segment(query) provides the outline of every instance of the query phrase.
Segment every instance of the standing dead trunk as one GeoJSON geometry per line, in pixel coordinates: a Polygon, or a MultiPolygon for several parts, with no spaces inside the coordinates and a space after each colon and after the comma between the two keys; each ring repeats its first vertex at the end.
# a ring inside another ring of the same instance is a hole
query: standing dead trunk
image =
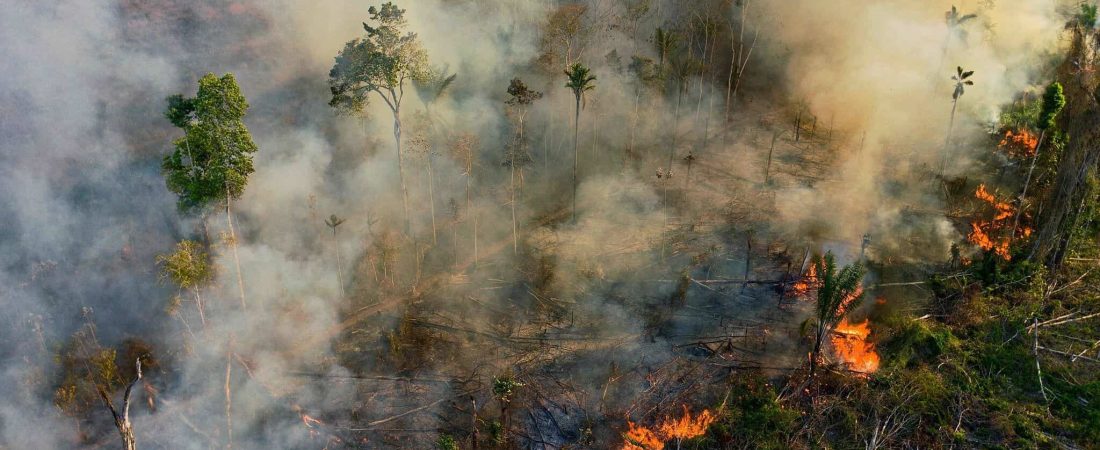
{"type": "Polygon", "coordinates": [[[231,450],[233,445],[233,432],[231,408],[232,406],[231,381],[231,361],[232,351],[227,349],[224,390],[225,400],[226,429],[227,431],[227,446],[226,448],[231,450]]]}
{"type": "Polygon", "coordinates": [[[572,176],[573,181],[572,210],[572,222],[576,223],[576,202],[578,181],[577,177],[579,158],[579,114],[581,103],[580,95],[578,92],[575,99],[575,122],[574,145],[574,162],[572,176]]]}
{"type": "Polygon", "coordinates": [[[205,330],[206,322],[203,301],[199,291],[198,287],[193,288],[193,292],[195,299],[196,307],[198,311],[200,318],[200,322],[205,330]]]}
{"type": "Polygon", "coordinates": [[[953,100],[953,104],[949,121],[949,127],[946,134],[944,147],[941,164],[939,171],[939,176],[942,180],[945,172],[949,153],[951,149],[951,140],[953,129],[953,125],[957,108],[957,97],[953,100]]]}
{"type": "Polygon", "coordinates": [[[432,224],[432,228],[433,246],[437,244],[437,231],[436,212],[434,198],[434,181],[432,159],[432,148],[430,144],[426,155],[427,167],[429,199],[432,224]]]}
{"type": "Polygon", "coordinates": [[[405,228],[406,234],[411,235],[411,222],[409,212],[408,192],[403,169],[403,155],[401,141],[401,123],[399,109],[393,108],[394,124],[393,133],[397,153],[399,173],[399,177],[402,193],[405,228]]]}
{"type": "Polygon", "coordinates": [[[1015,239],[1016,233],[1019,223],[1020,216],[1024,208],[1023,207],[1025,199],[1036,164],[1045,136],[1046,129],[1042,129],[1040,133],[1036,146],[1035,153],[1032,158],[1030,165],[1021,193],[1019,197],[1019,201],[1011,230],[1010,239],[1015,239]]]}
{"type": "Polygon", "coordinates": [[[116,409],[108,393],[101,387],[97,387],[98,392],[112,415],[116,427],[123,442],[123,446],[124,450],[136,450],[137,446],[132,423],[129,417],[129,412],[132,390],[136,383],[142,379],[142,372],[140,358],[136,362],[136,376],[125,389],[121,413],[116,409]]]}

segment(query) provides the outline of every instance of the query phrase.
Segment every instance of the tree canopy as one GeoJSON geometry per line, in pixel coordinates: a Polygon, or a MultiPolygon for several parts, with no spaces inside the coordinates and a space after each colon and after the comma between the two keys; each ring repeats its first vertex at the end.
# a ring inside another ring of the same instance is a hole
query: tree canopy
{"type": "Polygon", "coordinates": [[[249,106],[232,74],[227,74],[221,77],[209,73],[200,79],[198,93],[193,99],[175,95],[167,98],[166,118],[186,132],[184,136],[174,141],[174,151],[163,159],[162,167],[168,189],[179,196],[180,209],[190,210],[229,198],[237,198],[243,193],[250,174],[254,172],[252,156],[258,149],[244,123],[243,119],[249,106]]]}
{"type": "Polygon", "coordinates": [[[368,102],[369,93],[374,92],[381,96],[391,110],[398,110],[405,80],[425,78],[429,74],[427,54],[420,44],[415,33],[406,31],[407,22],[404,17],[405,10],[400,9],[390,1],[379,7],[369,7],[370,18],[376,25],[362,23],[367,36],[349,41],[337,56],[329,75],[329,82],[332,95],[330,106],[347,113],[361,113],[368,102]]]}

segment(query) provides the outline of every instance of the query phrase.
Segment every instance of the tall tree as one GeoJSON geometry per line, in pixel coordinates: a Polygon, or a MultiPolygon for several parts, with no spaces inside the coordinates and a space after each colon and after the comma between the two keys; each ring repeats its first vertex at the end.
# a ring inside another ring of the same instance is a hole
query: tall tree
{"type": "Polygon", "coordinates": [[[514,253],[518,253],[518,236],[516,210],[516,165],[526,163],[530,158],[526,149],[525,124],[525,118],[531,104],[544,96],[541,92],[531,90],[520,78],[513,78],[510,83],[507,92],[510,97],[505,103],[513,110],[516,123],[516,132],[512,144],[509,148],[506,163],[510,169],[510,187],[513,240],[514,253]]]}
{"type": "Polygon", "coordinates": [[[338,55],[329,75],[329,81],[332,98],[329,105],[347,113],[361,113],[368,103],[368,97],[372,93],[383,99],[393,115],[393,133],[397,155],[399,177],[401,186],[406,234],[411,232],[407,186],[405,181],[401,140],[401,108],[406,81],[421,79],[428,74],[427,53],[421,46],[415,33],[406,31],[405,10],[400,9],[390,1],[378,7],[369,7],[370,20],[377,25],[363,24],[367,36],[349,41],[338,55]]]}
{"type": "Polygon", "coordinates": [[[946,136],[941,165],[939,172],[940,177],[943,177],[947,162],[948,154],[951,148],[951,140],[958,100],[965,92],[965,86],[974,85],[973,81],[968,79],[975,71],[965,71],[959,66],[955,75],[950,78],[955,81],[952,97],[952,108],[950,116],[949,125],[946,136]]]}
{"type": "Polygon", "coordinates": [[[864,266],[860,263],[855,263],[838,270],[835,262],[835,258],[831,252],[827,252],[817,263],[817,274],[820,283],[817,293],[816,313],[817,325],[809,375],[811,379],[815,374],[823,342],[848,311],[856,307],[862,299],[861,282],[866,272],[864,266]]]}
{"type": "Polygon", "coordinates": [[[953,39],[957,38],[965,43],[968,33],[962,26],[966,23],[977,18],[977,14],[961,14],[953,4],[950,10],[945,13],[945,21],[947,28],[947,34],[942,49],[940,62],[937,68],[937,72],[942,69],[943,62],[946,57],[950,44],[953,39]]]}
{"type": "Polygon", "coordinates": [[[221,78],[209,73],[199,80],[198,94],[193,98],[178,96],[169,97],[166,116],[186,134],[174,142],[175,150],[163,159],[162,167],[168,189],[179,196],[178,205],[185,211],[200,209],[215,203],[224,202],[229,233],[229,241],[233,253],[242,308],[246,306],[245,293],[232,214],[232,202],[243,194],[249,176],[254,170],[252,156],[258,149],[243,122],[248,106],[233,75],[228,73],[221,78]]]}
{"type": "Polygon", "coordinates": [[[339,240],[337,236],[337,228],[344,223],[347,219],[341,218],[333,214],[325,220],[325,223],[332,231],[334,245],[337,265],[336,270],[341,296],[344,296],[344,284],[342,276],[342,259],[339,240]]]}
{"type": "Polygon", "coordinates": [[[596,77],[592,75],[587,67],[580,63],[575,63],[568,68],[565,72],[568,80],[564,87],[570,88],[573,92],[575,96],[575,122],[574,145],[573,184],[572,209],[572,220],[576,222],[576,211],[577,175],[578,163],[579,155],[578,151],[579,125],[579,116],[586,91],[594,90],[596,77]]]}
{"type": "Polygon", "coordinates": [[[1047,87],[1043,97],[1041,110],[1037,125],[1040,131],[1036,146],[1019,199],[1019,205],[1015,215],[1010,237],[1014,239],[1016,234],[1025,199],[1032,176],[1047,130],[1054,126],[1054,121],[1066,103],[1062,85],[1057,82],[1053,82],[1047,87]]]}
{"type": "Polygon", "coordinates": [[[434,181],[433,160],[435,143],[438,139],[437,120],[432,110],[432,106],[443,97],[456,78],[458,74],[447,75],[446,69],[430,69],[425,77],[412,80],[419,98],[425,107],[425,113],[429,129],[429,134],[425,154],[429,183],[429,199],[432,222],[432,229],[433,245],[437,244],[437,234],[436,213],[434,197],[434,181]]]}

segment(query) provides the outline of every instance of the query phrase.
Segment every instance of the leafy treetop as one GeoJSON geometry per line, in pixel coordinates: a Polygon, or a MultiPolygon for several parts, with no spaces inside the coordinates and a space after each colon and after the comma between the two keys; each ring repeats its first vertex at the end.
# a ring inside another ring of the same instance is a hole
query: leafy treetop
{"type": "Polygon", "coordinates": [[[174,151],[165,157],[162,166],[168,189],[179,196],[179,207],[185,210],[200,208],[215,202],[239,197],[243,192],[249,176],[254,170],[252,156],[258,149],[244,123],[243,119],[249,106],[232,74],[219,77],[209,73],[200,79],[198,93],[194,98],[185,98],[180,95],[168,96],[165,115],[172,123],[184,130],[185,135],[174,141],[174,151]]]}
{"type": "Polygon", "coordinates": [[[421,79],[428,75],[427,53],[418,42],[416,33],[406,32],[405,10],[400,9],[390,1],[379,7],[372,7],[368,10],[375,25],[363,23],[367,36],[349,41],[337,57],[329,76],[330,89],[332,94],[330,105],[341,111],[349,113],[361,113],[368,102],[367,97],[370,92],[376,92],[394,112],[399,108],[405,81],[421,79]]]}

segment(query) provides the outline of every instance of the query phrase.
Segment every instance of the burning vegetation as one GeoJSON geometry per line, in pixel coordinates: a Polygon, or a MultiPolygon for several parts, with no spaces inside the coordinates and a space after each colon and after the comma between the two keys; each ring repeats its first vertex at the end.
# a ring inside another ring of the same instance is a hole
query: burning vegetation
{"type": "Polygon", "coordinates": [[[676,444],[674,448],[679,449],[683,441],[702,436],[716,419],[709,409],[704,409],[700,414],[693,416],[688,407],[683,405],[683,413],[679,418],[667,417],[659,423],[649,428],[628,421],[628,430],[624,435],[624,443],[620,450],[663,450],[670,441],[676,444]]]}
{"type": "Polygon", "coordinates": [[[90,0],[57,7],[8,8],[0,90],[0,218],[0,383],[0,448],[179,448],[402,448],[456,450],[823,448],[1092,448],[1100,445],[1100,340],[1096,263],[1100,258],[1100,118],[1096,5],[1032,0],[981,1],[972,12],[929,2],[890,0],[873,9],[856,0],[598,0],[556,1],[472,0],[277,2],[250,0],[90,0]],[[1073,37],[1061,67],[1049,65],[1067,36],[1073,37]],[[1026,81],[1054,74],[1045,90],[1026,81]],[[989,125],[986,113],[1001,109],[1000,123],[989,125]]]}
{"type": "MultiPolygon", "coordinates": [[[[1016,214],[1016,208],[1008,202],[998,200],[995,195],[986,190],[985,184],[980,184],[975,192],[974,197],[993,209],[992,217],[985,219],[976,219],[970,223],[971,230],[967,237],[970,243],[977,246],[983,250],[992,252],[1005,260],[1011,260],[1010,247],[1012,243],[1012,233],[1013,219],[1016,214]]],[[[1025,238],[1029,237],[1031,233],[1031,228],[1025,226],[1016,230],[1018,236],[1025,238]]]]}
{"type": "Polygon", "coordinates": [[[876,371],[879,366],[880,358],[870,337],[871,331],[869,319],[865,319],[861,322],[851,324],[847,319],[843,319],[835,328],[831,341],[836,356],[851,370],[868,374],[876,371]]]}
{"type": "Polygon", "coordinates": [[[1024,128],[1016,132],[1010,130],[1006,130],[1005,134],[998,145],[1000,149],[1010,156],[1021,159],[1035,157],[1039,141],[1037,136],[1024,128]]]}

